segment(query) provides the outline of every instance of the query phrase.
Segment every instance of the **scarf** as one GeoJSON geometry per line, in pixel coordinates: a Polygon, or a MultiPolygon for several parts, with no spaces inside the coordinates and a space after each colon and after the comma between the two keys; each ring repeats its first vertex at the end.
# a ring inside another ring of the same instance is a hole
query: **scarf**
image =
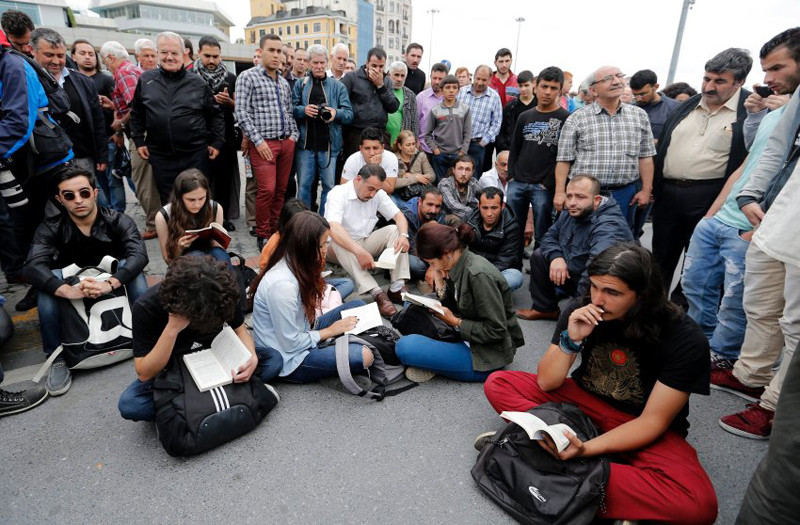
{"type": "Polygon", "coordinates": [[[195,59],[193,70],[210,86],[211,92],[215,94],[221,91],[225,87],[227,70],[221,61],[214,71],[208,70],[202,63],[201,59],[195,59]]]}

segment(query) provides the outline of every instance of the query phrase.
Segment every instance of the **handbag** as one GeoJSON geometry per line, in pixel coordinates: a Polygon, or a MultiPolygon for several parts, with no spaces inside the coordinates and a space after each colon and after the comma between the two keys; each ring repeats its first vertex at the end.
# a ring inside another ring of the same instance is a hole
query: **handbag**
{"type": "Polygon", "coordinates": [[[433,339],[446,342],[460,342],[463,340],[460,333],[440,319],[436,317],[426,309],[414,304],[408,304],[390,319],[392,326],[404,335],[418,334],[433,339]]]}
{"type": "MultiPolygon", "coordinates": [[[[421,195],[424,187],[424,185],[419,183],[413,183],[413,184],[399,188],[394,192],[402,201],[407,201],[413,198],[421,195]]],[[[418,150],[416,153],[408,164],[409,168],[412,166],[420,154],[418,150]]]]}

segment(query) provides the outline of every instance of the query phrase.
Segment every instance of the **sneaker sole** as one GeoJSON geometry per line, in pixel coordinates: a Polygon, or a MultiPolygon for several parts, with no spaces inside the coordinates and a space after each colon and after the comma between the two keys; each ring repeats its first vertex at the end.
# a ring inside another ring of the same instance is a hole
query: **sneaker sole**
{"type": "Polygon", "coordinates": [[[481,434],[476,437],[474,441],[473,446],[478,452],[481,452],[489,440],[494,437],[498,433],[495,431],[489,431],[481,434]]]}
{"type": "Polygon", "coordinates": [[[46,387],[47,392],[49,396],[53,397],[57,397],[63,395],[70,389],[72,382],[72,378],[70,377],[66,385],[58,389],[51,390],[50,388],[46,387]]]}
{"type": "Polygon", "coordinates": [[[747,432],[732,426],[725,423],[721,420],[718,420],[719,426],[724,430],[732,434],[742,437],[755,440],[769,440],[771,436],[764,436],[747,432]]]}
{"type": "Polygon", "coordinates": [[[267,389],[269,391],[275,396],[277,402],[280,403],[281,399],[281,397],[275,388],[269,384],[265,383],[264,384],[264,385],[267,389]]]}
{"type": "Polygon", "coordinates": [[[405,375],[408,380],[417,383],[423,383],[428,381],[437,375],[435,373],[427,370],[418,369],[410,368],[406,368],[405,375]]]}
{"type": "Polygon", "coordinates": [[[754,397],[750,395],[726,386],[718,385],[711,383],[709,388],[716,390],[726,392],[734,395],[746,400],[753,402],[758,402],[760,398],[754,397]]]}
{"type": "Polygon", "coordinates": [[[11,411],[0,413],[0,417],[17,414],[33,409],[41,404],[49,397],[49,393],[46,393],[43,397],[34,403],[25,407],[11,411]]]}

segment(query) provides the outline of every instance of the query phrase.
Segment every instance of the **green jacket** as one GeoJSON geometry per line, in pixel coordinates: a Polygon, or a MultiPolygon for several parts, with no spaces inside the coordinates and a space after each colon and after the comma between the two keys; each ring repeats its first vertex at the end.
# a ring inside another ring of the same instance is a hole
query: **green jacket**
{"type": "Polygon", "coordinates": [[[484,258],[471,252],[466,247],[459,260],[449,273],[449,279],[454,284],[452,288],[448,286],[448,292],[454,294],[444,300],[445,305],[455,305],[454,313],[463,319],[460,329],[462,337],[470,344],[473,369],[477,371],[486,371],[498,369],[512,362],[517,348],[524,344],[524,338],[516,317],[511,292],[505,279],[495,266],[484,258]]]}

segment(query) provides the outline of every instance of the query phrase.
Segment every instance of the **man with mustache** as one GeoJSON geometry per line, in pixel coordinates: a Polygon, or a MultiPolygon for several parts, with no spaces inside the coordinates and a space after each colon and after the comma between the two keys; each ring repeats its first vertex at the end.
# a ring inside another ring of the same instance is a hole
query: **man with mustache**
{"type": "Polygon", "coordinates": [[[655,172],[655,204],[653,210],[653,254],[661,268],[665,286],[669,291],[680,256],[687,248],[694,228],[707,211],[729,177],[743,162],[747,154],[743,133],[743,123],[747,115],[744,103],[751,93],[741,87],[752,67],[752,59],[745,49],[730,48],[721,52],[706,63],[701,92],[684,102],[667,120],[659,140],[655,172]]]}

